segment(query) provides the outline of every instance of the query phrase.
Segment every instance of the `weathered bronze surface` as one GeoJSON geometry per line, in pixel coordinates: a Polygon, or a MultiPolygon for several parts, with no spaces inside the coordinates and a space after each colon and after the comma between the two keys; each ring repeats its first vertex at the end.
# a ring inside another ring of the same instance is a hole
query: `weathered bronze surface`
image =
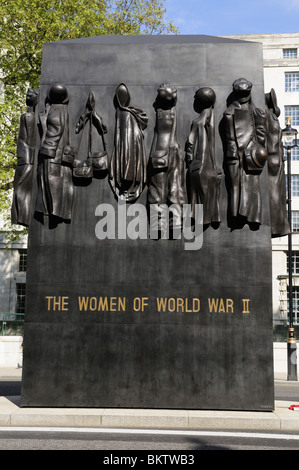
{"type": "Polygon", "coordinates": [[[286,179],[284,167],[284,152],[282,142],[282,132],[279,121],[280,110],[277,104],[277,97],[274,89],[272,88],[269,93],[265,93],[265,99],[267,119],[267,140],[268,162],[268,178],[271,226],[272,237],[280,237],[288,234],[290,230],[287,214],[286,189],[286,179]]]}
{"type": "Polygon", "coordinates": [[[76,151],[76,157],[73,163],[73,175],[77,182],[82,178],[92,178],[96,171],[108,171],[108,155],[106,149],[105,135],[107,132],[107,128],[103,121],[102,117],[97,114],[95,107],[95,96],[92,90],[89,93],[84,113],[80,116],[76,126],[75,133],[81,135],[80,142],[76,151]],[[95,148],[93,134],[93,129],[95,129],[102,139],[102,149],[95,148]]]}
{"type": "Polygon", "coordinates": [[[266,113],[262,109],[255,106],[251,98],[252,83],[243,77],[234,81],[233,88],[232,102],[224,113],[224,134],[225,162],[227,173],[229,196],[229,208],[232,226],[243,222],[250,224],[252,228],[257,228],[261,224],[262,206],[260,187],[260,175],[264,167],[267,160],[266,141],[266,113]]]}
{"type": "Polygon", "coordinates": [[[198,116],[192,123],[190,133],[186,145],[186,162],[188,167],[187,178],[188,201],[192,206],[192,216],[195,217],[195,204],[203,204],[203,224],[207,225],[211,224],[217,226],[220,222],[220,207],[219,202],[222,171],[216,166],[215,157],[215,128],[214,107],[216,99],[215,91],[208,87],[203,87],[196,92],[194,98],[194,109],[198,116]]]}
{"type": "Polygon", "coordinates": [[[139,197],[145,187],[146,181],[146,166],[147,162],[146,153],[144,145],[144,137],[143,132],[147,125],[148,118],[145,112],[135,107],[130,106],[131,97],[127,86],[122,82],[117,88],[115,92],[114,103],[116,110],[115,122],[114,150],[112,154],[109,176],[110,183],[113,190],[117,197],[123,198],[128,202],[133,202],[139,197]]]}
{"type": "Polygon", "coordinates": [[[158,227],[152,227],[163,237],[167,227],[165,227],[165,219],[160,218],[159,222],[155,212],[158,213],[162,205],[173,206],[172,216],[170,223],[171,229],[180,228],[182,223],[182,212],[183,204],[187,203],[185,179],[185,169],[184,158],[178,138],[177,133],[177,123],[178,119],[176,107],[177,97],[177,88],[169,83],[164,83],[159,86],[157,96],[154,104],[154,108],[156,112],[156,121],[153,139],[149,157],[148,170],[148,186],[147,203],[151,210],[151,222],[152,226],[156,220],[158,227]]]}
{"type": "Polygon", "coordinates": [[[177,91],[175,87],[169,84],[160,85],[154,106],[156,113],[156,124],[151,148],[149,158],[149,163],[148,204],[176,204],[181,205],[186,202],[184,163],[184,159],[178,139],[177,132],[177,120],[178,120],[176,107],[177,95],[177,91]]]}
{"type": "Polygon", "coordinates": [[[17,148],[17,166],[15,171],[13,200],[11,210],[11,220],[12,224],[17,224],[28,227],[30,223],[32,215],[32,196],[33,190],[36,153],[36,148],[38,128],[38,124],[37,107],[39,94],[39,90],[28,89],[26,99],[26,103],[28,107],[27,112],[22,115],[20,119],[20,125],[17,148]]]}
{"type": "Polygon", "coordinates": [[[65,146],[69,146],[69,117],[68,108],[69,96],[68,91],[64,85],[60,84],[55,84],[49,87],[47,96],[45,112],[40,115],[41,129],[42,129],[41,146],[39,154],[38,179],[39,188],[36,206],[36,212],[65,221],[71,221],[74,195],[74,190],[72,176],[72,171],[69,165],[63,162],[63,154],[65,146]]]}

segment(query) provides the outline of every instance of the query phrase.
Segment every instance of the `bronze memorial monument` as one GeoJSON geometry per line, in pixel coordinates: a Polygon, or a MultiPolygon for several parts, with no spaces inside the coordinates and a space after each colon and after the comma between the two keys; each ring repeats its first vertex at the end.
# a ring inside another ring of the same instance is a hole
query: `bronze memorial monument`
{"type": "Polygon", "coordinates": [[[12,215],[13,223],[29,226],[28,264],[21,407],[101,407],[251,410],[274,410],[272,320],[271,237],[287,235],[289,228],[286,217],[285,182],[281,149],[281,132],[277,117],[279,113],[274,90],[264,94],[262,44],[207,36],[104,36],[44,44],[40,90],[28,92],[28,112],[21,118],[12,215]]]}

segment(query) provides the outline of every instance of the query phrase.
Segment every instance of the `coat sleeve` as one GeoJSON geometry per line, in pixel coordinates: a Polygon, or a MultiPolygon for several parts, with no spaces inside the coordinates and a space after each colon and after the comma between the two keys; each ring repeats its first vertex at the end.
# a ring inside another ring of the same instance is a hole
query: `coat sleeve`
{"type": "Polygon", "coordinates": [[[267,132],[267,116],[265,112],[261,109],[257,108],[255,108],[255,113],[254,111],[255,116],[256,134],[258,142],[259,142],[265,149],[267,144],[266,140],[267,132]]]}
{"type": "Polygon", "coordinates": [[[236,165],[238,161],[238,150],[235,136],[234,127],[234,118],[233,113],[225,112],[223,118],[224,125],[225,147],[225,160],[228,165],[236,165]]]}
{"type": "Polygon", "coordinates": [[[186,164],[188,165],[193,161],[195,153],[196,153],[196,139],[197,131],[196,133],[197,126],[195,122],[193,121],[191,128],[185,147],[185,156],[186,164]]]}

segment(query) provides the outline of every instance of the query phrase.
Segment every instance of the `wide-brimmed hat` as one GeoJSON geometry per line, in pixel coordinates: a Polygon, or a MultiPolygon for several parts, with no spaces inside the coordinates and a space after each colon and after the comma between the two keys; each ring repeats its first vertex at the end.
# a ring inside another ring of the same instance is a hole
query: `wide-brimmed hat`
{"type": "Polygon", "coordinates": [[[259,174],[265,166],[268,156],[267,150],[262,146],[258,143],[252,141],[244,153],[245,153],[246,165],[248,173],[259,174]]]}
{"type": "Polygon", "coordinates": [[[277,105],[277,98],[275,90],[272,87],[270,91],[270,92],[265,94],[265,102],[269,109],[273,109],[276,116],[278,117],[280,114],[280,109],[277,105]]]}

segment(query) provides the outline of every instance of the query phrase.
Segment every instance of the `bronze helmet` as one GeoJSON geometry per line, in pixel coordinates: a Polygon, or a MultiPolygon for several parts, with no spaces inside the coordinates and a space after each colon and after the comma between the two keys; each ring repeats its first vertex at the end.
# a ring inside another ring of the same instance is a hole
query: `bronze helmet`
{"type": "Polygon", "coordinates": [[[54,104],[64,104],[68,102],[69,98],[68,92],[65,86],[57,83],[50,86],[50,87],[47,94],[49,101],[54,104]]]}

